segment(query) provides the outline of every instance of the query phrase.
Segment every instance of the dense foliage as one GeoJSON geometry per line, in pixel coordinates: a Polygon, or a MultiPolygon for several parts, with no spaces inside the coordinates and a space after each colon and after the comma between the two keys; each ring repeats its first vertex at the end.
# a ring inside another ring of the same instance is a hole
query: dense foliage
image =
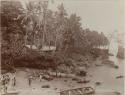
{"type": "Polygon", "coordinates": [[[58,11],[53,11],[49,9],[47,9],[48,4],[47,0],[46,2],[41,1],[37,2],[32,1],[27,3],[25,8],[22,6],[20,2],[12,1],[2,1],[1,4],[1,25],[3,29],[2,32],[2,57],[9,60],[8,62],[2,62],[5,63],[9,63],[7,64],[13,63],[13,60],[26,54],[25,45],[31,45],[31,50],[33,45],[35,45],[39,49],[44,45],[50,45],[57,47],[57,52],[61,52],[60,54],[68,55],[69,54],[75,50],[82,50],[82,55],[86,52],[90,52],[92,48],[96,47],[105,46],[109,44],[108,40],[102,32],[100,33],[97,31],[92,31],[89,29],[82,29],[80,21],[82,19],[75,14],[68,15],[62,3],[58,8],[58,11]]]}

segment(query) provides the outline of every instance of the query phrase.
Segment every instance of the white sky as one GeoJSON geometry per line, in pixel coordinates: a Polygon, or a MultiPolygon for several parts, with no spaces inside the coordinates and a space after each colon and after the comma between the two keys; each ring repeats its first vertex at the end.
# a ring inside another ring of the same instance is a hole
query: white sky
{"type": "Polygon", "coordinates": [[[81,21],[83,28],[90,28],[90,30],[96,30],[100,32],[105,32],[103,33],[108,34],[115,31],[122,32],[124,31],[124,26],[125,24],[123,24],[124,22],[124,18],[122,17],[125,17],[124,2],[125,4],[124,0],[53,0],[54,2],[55,3],[51,3],[52,0],[48,0],[50,1],[49,4],[49,8],[52,8],[50,9],[56,10],[58,5],[62,3],[64,4],[65,9],[66,9],[68,14],[75,13],[79,16],[81,17],[81,21]]]}

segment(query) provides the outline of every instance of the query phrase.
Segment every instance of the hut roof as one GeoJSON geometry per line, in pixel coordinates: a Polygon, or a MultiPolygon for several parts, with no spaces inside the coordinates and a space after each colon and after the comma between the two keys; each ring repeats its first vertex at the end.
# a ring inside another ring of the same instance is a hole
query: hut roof
{"type": "Polygon", "coordinates": [[[56,49],[56,47],[54,46],[43,46],[41,49],[41,51],[55,51],[56,49]]]}
{"type": "MultiPolygon", "coordinates": [[[[44,46],[39,50],[44,51],[55,51],[56,49],[56,47],[54,46],[44,46]]],[[[32,50],[33,49],[36,50],[34,49],[39,49],[34,45],[32,45],[32,50]]],[[[26,45],[27,48],[30,48],[31,46],[31,45],[26,45]]]]}

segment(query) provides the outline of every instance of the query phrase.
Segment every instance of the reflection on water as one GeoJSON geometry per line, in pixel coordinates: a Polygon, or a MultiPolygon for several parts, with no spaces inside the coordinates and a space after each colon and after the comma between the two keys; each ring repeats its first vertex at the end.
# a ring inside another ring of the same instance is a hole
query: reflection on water
{"type": "Polygon", "coordinates": [[[109,53],[113,54],[115,57],[117,55],[118,49],[118,44],[115,39],[111,39],[111,41],[109,47],[109,53]]]}

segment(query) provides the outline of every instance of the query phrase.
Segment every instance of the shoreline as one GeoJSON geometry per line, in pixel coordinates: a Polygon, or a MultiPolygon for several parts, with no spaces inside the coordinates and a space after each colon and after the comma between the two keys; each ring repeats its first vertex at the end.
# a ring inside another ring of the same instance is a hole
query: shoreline
{"type": "MultiPolygon", "coordinates": [[[[36,71],[40,71],[36,69],[20,68],[17,69],[16,77],[17,81],[17,84],[14,91],[20,92],[20,94],[18,95],[27,95],[29,92],[29,95],[41,95],[39,94],[46,95],[59,95],[59,92],[62,90],[70,89],[75,88],[87,86],[91,86],[92,87],[97,91],[96,95],[101,95],[97,93],[101,93],[105,95],[114,95],[116,94],[111,94],[112,91],[112,93],[119,92],[123,95],[124,91],[124,84],[123,86],[124,81],[122,77],[122,79],[116,79],[116,76],[121,75],[122,75],[123,71],[122,71],[123,69],[122,66],[119,67],[119,69],[117,69],[112,68],[105,65],[101,66],[98,66],[94,65],[88,69],[88,75],[87,77],[85,78],[90,80],[90,82],[85,84],[83,82],[82,84],[78,83],[77,82],[72,80],[72,78],[54,78],[54,79],[50,81],[44,80],[41,81],[43,82],[39,82],[39,79],[33,80],[32,82],[32,86],[30,87],[28,86],[28,82],[27,78],[28,72],[36,71]],[[101,84],[100,86],[96,86],[95,88],[95,84],[96,82],[100,82],[101,84]],[[49,85],[50,87],[51,88],[40,88],[45,85],[49,85]],[[44,89],[45,91],[46,92],[42,92],[40,91],[44,89]],[[118,70],[121,69],[122,68],[122,70],[121,71],[118,70]],[[106,93],[111,93],[109,94],[104,94],[106,93]],[[89,76],[89,75],[93,75],[91,76],[89,76]],[[114,75],[111,75],[112,74],[114,75]],[[30,93],[31,92],[33,93],[30,93]]],[[[13,87],[10,86],[8,90],[8,92],[12,90],[13,87]]],[[[96,61],[95,63],[97,63],[96,61]]]]}

